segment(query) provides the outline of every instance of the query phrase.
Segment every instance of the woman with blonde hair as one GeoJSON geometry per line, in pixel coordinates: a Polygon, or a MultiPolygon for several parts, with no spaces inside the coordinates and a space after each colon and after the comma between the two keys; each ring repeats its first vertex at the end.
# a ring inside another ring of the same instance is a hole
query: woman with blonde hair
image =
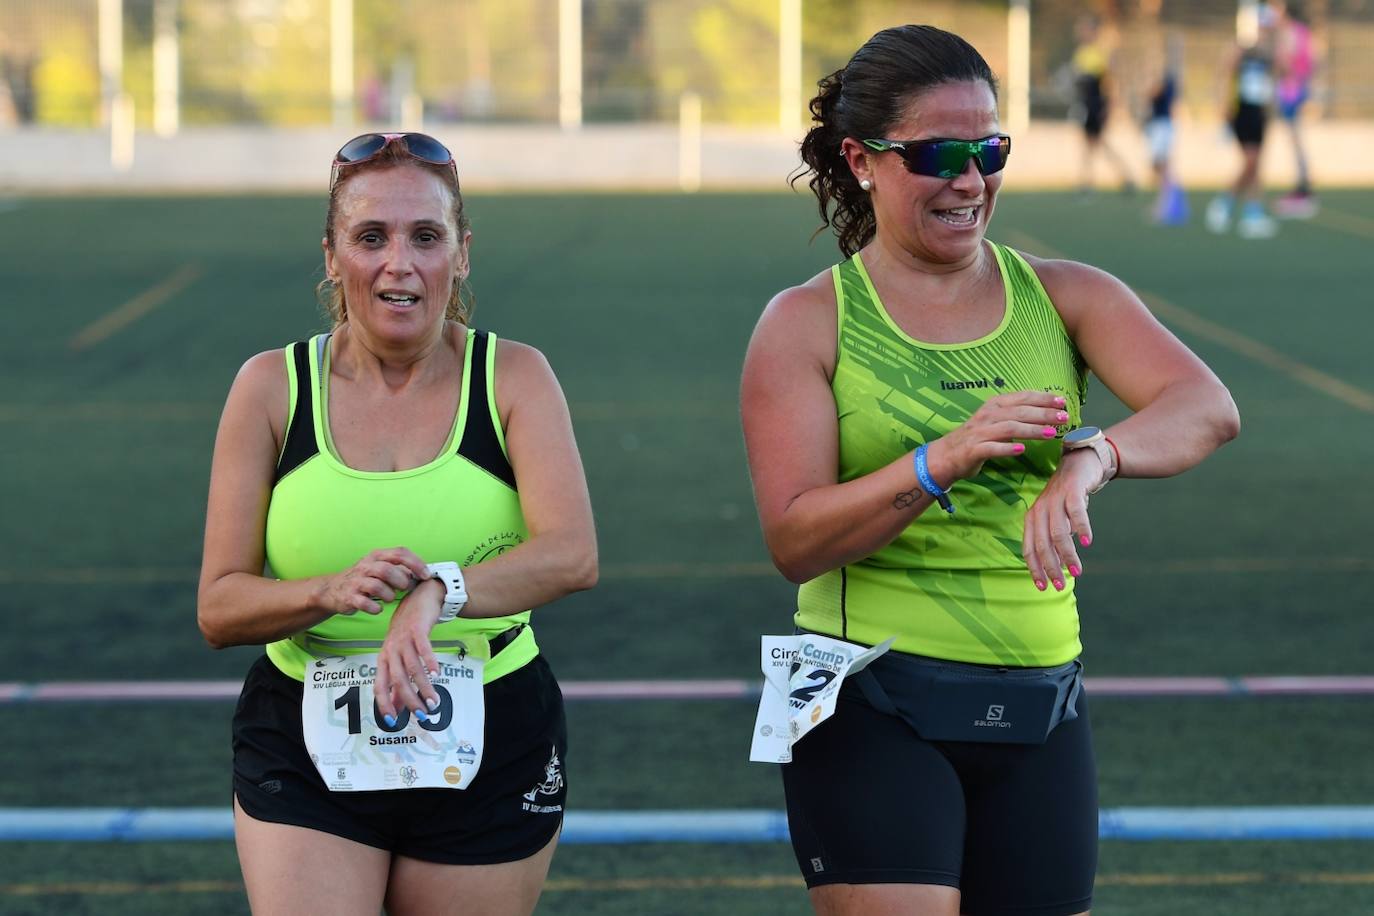
{"type": "Polygon", "coordinates": [[[566,404],[552,369],[537,349],[470,326],[470,306],[460,293],[471,268],[469,224],[451,152],[427,134],[366,134],[344,144],[334,159],[323,243],[330,331],[247,360],[230,390],[215,445],[199,596],[199,626],[211,646],[267,645],[246,679],[233,722],[233,788],[236,843],[250,903],[255,914],[504,914],[524,916],[534,909],[559,835],[566,795],[566,732],[561,693],[530,627],[530,610],[595,583],[598,563],[591,509],[566,404]]]}

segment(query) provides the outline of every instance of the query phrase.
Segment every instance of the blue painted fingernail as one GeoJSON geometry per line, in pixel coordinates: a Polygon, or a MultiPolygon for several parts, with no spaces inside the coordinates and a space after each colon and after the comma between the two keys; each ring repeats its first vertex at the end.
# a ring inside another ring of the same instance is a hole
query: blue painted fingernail
{"type": "Polygon", "coordinates": [[[423,710],[416,710],[415,715],[418,720],[422,722],[428,721],[428,718],[423,710]]]}
{"type": "Polygon", "coordinates": [[[388,728],[394,728],[398,719],[393,715],[388,714],[383,717],[386,724],[388,728]]]}

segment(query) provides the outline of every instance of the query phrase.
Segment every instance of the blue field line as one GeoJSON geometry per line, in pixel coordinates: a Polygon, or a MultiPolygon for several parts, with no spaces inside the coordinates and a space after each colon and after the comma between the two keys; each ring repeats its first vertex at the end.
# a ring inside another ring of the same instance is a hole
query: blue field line
{"type": "MultiPolygon", "coordinates": [[[[1311,806],[1307,807],[1129,807],[1103,810],[1100,814],[1101,837],[1107,840],[1303,840],[1374,839],[1374,806],[1311,806]]],[[[227,808],[0,808],[0,841],[89,841],[94,842],[200,840],[229,840],[233,838],[232,811],[227,808]]],[[[575,844],[697,843],[754,843],[787,841],[786,813],[776,810],[746,809],[738,810],[592,811],[568,813],[561,842],[575,844]]]]}

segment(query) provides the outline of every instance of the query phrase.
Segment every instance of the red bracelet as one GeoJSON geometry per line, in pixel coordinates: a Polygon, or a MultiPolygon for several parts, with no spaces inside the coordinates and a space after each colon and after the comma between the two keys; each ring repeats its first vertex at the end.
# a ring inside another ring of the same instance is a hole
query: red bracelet
{"type": "Polygon", "coordinates": [[[1112,449],[1116,457],[1116,476],[1121,476],[1122,465],[1120,452],[1117,446],[1110,437],[1104,436],[1104,438],[1107,443],[1112,449]]]}

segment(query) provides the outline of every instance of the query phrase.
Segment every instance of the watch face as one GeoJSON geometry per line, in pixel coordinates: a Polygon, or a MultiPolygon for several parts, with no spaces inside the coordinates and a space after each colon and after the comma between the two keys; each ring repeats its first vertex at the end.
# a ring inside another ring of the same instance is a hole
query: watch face
{"type": "Polygon", "coordinates": [[[1102,434],[1100,428],[1093,426],[1082,426],[1066,434],[1063,438],[1063,443],[1066,448],[1080,447],[1086,445],[1102,434]]]}

